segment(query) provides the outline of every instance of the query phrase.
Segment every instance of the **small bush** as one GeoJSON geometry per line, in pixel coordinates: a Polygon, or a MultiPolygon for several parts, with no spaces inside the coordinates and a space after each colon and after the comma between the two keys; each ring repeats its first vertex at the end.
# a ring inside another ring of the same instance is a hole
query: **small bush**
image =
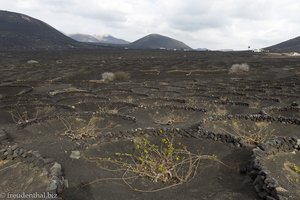
{"type": "Polygon", "coordinates": [[[120,71],[114,73],[115,79],[117,81],[124,81],[129,79],[130,78],[130,74],[126,72],[120,71]]]}
{"type": "Polygon", "coordinates": [[[92,117],[83,124],[79,124],[79,127],[77,127],[73,126],[70,122],[63,118],[60,118],[60,119],[64,126],[65,127],[64,134],[62,134],[66,136],[72,140],[83,140],[89,138],[94,138],[96,137],[96,133],[99,131],[97,127],[97,122],[102,119],[97,118],[99,117],[91,116],[92,117]]]}
{"type": "Polygon", "coordinates": [[[102,80],[105,82],[111,82],[115,80],[115,74],[111,72],[106,72],[102,73],[102,80]]]}
{"type": "Polygon", "coordinates": [[[130,74],[126,72],[120,71],[118,71],[114,73],[110,72],[106,72],[102,73],[102,81],[106,82],[119,81],[124,81],[129,79],[130,78],[130,74]]]}
{"type": "Polygon", "coordinates": [[[247,63],[244,63],[240,64],[233,64],[229,70],[230,75],[231,74],[244,73],[249,71],[250,69],[249,65],[247,63]]]}
{"type": "MultiPolygon", "coordinates": [[[[161,139],[158,143],[151,143],[148,139],[144,138],[134,141],[134,149],[133,153],[115,153],[114,157],[102,158],[104,157],[89,158],[92,160],[97,160],[101,162],[107,162],[116,165],[117,169],[107,169],[110,171],[125,171],[121,179],[133,190],[143,192],[150,192],[159,191],[165,189],[188,182],[196,175],[198,167],[202,166],[204,165],[200,165],[200,161],[205,160],[215,161],[221,163],[215,155],[207,155],[195,154],[191,152],[184,146],[180,143],[176,144],[173,137],[170,138],[160,129],[161,139]],[[152,181],[167,184],[167,186],[156,189],[146,190],[141,190],[136,188],[129,182],[126,180],[140,177],[148,178],[152,181]]],[[[93,183],[98,181],[94,181],[93,183]]]]}
{"type": "Polygon", "coordinates": [[[263,142],[264,142],[270,138],[274,135],[274,131],[275,130],[270,127],[271,123],[267,122],[255,122],[255,123],[250,129],[249,127],[237,122],[238,121],[232,120],[234,121],[226,121],[226,125],[230,125],[231,130],[227,131],[227,130],[221,128],[221,131],[231,134],[232,132],[243,140],[248,144],[255,145],[257,145],[263,142]]]}

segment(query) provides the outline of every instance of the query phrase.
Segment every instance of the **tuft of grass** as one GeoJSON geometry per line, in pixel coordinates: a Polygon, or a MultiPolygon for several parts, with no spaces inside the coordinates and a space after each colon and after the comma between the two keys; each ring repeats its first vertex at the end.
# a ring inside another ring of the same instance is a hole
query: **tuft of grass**
{"type": "Polygon", "coordinates": [[[95,160],[100,163],[107,162],[116,166],[118,168],[112,171],[125,171],[121,179],[129,186],[136,191],[149,192],[153,192],[153,190],[149,191],[143,191],[133,187],[127,180],[133,177],[141,177],[149,179],[154,182],[158,182],[169,185],[154,191],[157,191],[165,189],[188,182],[195,176],[201,160],[208,160],[220,162],[215,155],[201,155],[195,154],[189,151],[185,145],[184,147],[181,143],[176,144],[173,137],[171,138],[167,137],[161,129],[160,133],[162,137],[158,143],[153,143],[149,140],[145,138],[142,138],[138,140],[133,140],[134,149],[133,153],[115,153],[113,157],[104,158],[98,157],[94,158],[90,158],[90,160],[95,160]]]}
{"type": "Polygon", "coordinates": [[[238,74],[248,72],[250,69],[249,65],[247,63],[243,63],[241,64],[233,64],[229,70],[229,74],[238,74]]]}

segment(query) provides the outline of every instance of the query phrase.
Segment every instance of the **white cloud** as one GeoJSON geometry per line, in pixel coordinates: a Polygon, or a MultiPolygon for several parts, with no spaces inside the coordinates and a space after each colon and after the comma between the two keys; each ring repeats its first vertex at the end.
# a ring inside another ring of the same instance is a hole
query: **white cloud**
{"type": "Polygon", "coordinates": [[[0,9],[24,13],[44,21],[65,33],[110,34],[131,41],[150,33],[160,33],[180,40],[195,48],[200,47],[205,47],[213,49],[231,48],[236,49],[246,49],[248,45],[257,48],[268,46],[300,35],[300,15],[299,13],[300,1],[296,0],[213,0],[208,1],[200,0],[98,0],[16,0],[12,1],[0,0],[0,9]]]}

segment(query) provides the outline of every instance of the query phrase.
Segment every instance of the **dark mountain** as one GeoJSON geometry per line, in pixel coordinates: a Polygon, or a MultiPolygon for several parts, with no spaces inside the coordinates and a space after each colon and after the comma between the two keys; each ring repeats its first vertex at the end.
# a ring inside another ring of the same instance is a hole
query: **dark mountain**
{"type": "Polygon", "coordinates": [[[71,34],[68,36],[75,40],[81,42],[86,42],[95,43],[99,43],[100,41],[94,37],[90,35],[86,34],[71,34]]]}
{"type": "Polygon", "coordinates": [[[291,39],[286,41],[269,47],[263,49],[268,50],[274,52],[300,52],[300,37],[295,37],[297,38],[291,39]]]}
{"type": "Polygon", "coordinates": [[[129,42],[125,40],[114,37],[110,35],[94,35],[94,36],[100,43],[109,44],[115,44],[126,45],[130,43],[131,42],[129,42]]]}
{"type": "Polygon", "coordinates": [[[167,49],[186,50],[190,50],[193,48],[191,48],[182,42],[179,41],[168,37],[157,34],[150,34],[130,44],[131,49],[132,48],[143,49],[167,49]]]}
{"type": "Polygon", "coordinates": [[[49,25],[41,21],[25,15],[17,13],[5,11],[0,11],[0,49],[4,50],[7,49],[19,49],[17,50],[26,49],[37,49],[68,48],[73,47],[77,45],[80,46],[81,44],[77,42],[66,36],[49,25]]]}

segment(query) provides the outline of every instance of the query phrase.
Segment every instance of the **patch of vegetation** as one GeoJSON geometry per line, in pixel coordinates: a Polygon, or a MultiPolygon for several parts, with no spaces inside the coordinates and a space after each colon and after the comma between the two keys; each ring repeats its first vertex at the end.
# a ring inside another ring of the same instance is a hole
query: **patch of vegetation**
{"type": "Polygon", "coordinates": [[[292,163],[289,165],[290,169],[299,174],[300,174],[300,166],[299,166],[294,163],[292,163]]]}
{"type": "Polygon", "coordinates": [[[118,71],[114,73],[112,72],[106,72],[102,73],[102,81],[106,83],[112,82],[115,81],[125,81],[130,79],[130,74],[128,72],[118,71]]]}
{"type": "Polygon", "coordinates": [[[104,163],[109,163],[116,166],[116,171],[125,171],[121,179],[131,188],[137,191],[143,191],[132,186],[128,179],[137,178],[141,177],[149,179],[154,182],[159,182],[167,185],[167,186],[155,190],[151,190],[151,192],[157,191],[165,189],[188,182],[195,176],[201,160],[207,160],[220,162],[215,155],[201,155],[195,154],[189,151],[185,145],[184,147],[181,143],[176,144],[173,137],[171,138],[167,137],[162,130],[160,132],[162,136],[158,143],[153,143],[146,138],[141,138],[133,141],[134,145],[134,153],[115,153],[113,157],[103,158],[99,157],[93,158],[88,158],[91,160],[95,160],[103,166],[104,163]]]}
{"type": "Polygon", "coordinates": [[[232,74],[236,74],[248,72],[250,69],[249,65],[247,63],[244,63],[240,64],[233,64],[229,70],[229,73],[232,74]]]}
{"type": "Polygon", "coordinates": [[[115,80],[118,81],[125,81],[130,79],[130,74],[128,72],[118,71],[114,73],[115,80]]]}
{"type": "Polygon", "coordinates": [[[119,109],[117,107],[113,108],[110,108],[103,106],[98,105],[98,111],[97,109],[96,113],[103,114],[117,114],[119,113],[119,109]]]}
{"type": "Polygon", "coordinates": [[[165,125],[173,125],[178,123],[182,123],[186,121],[188,117],[180,115],[173,112],[169,112],[162,115],[158,113],[152,116],[153,119],[156,124],[165,125]]]}
{"type": "Polygon", "coordinates": [[[55,112],[55,108],[51,107],[40,107],[42,108],[37,108],[31,111],[30,111],[25,108],[14,109],[10,111],[9,112],[14,122],[18,125],[24,124],[35,120],[39,118],[45,117],[51,113],[55,112]]]}
{"type": "Polygon", "coordinates": [[[114,73],[110,72],[105,72],[103,73],[102,74],[102,80],[105,82],[111,82],[115,80],[115,76],[114,73]]]}
{"type": "MultiPolygon", "coordinates": [[[[231,122],[226,121],[226,126],[230,126],[231,130],[232,128],[233,133],[239,137],[247,143],[252,145],[256,145],[261,143],[265,141],[270,138],[273,134],[274,130],[269,127],[271,123],[263,122],[255,122],[254,126],[250,128],[241,123],[237,122],[239,121],[232,120],[231,122]]],[[[230,131],[226,131],[225,129],[221,128],[216,128],[221,130],[230,134],[231,134],[230,131]]]]}
{"type": "Polygon", "coordinates": [[[64,135],[68,137],[72,140],[82,140],[88,138],[95,138],[97,130],[96,122],[99,121],[99,118],[94,116],[92,116],[85,125],[81,126],[75,128],[75,126],[72,126],[70,122],[63,118],[60,118],[60,119],[63,124],[65,128],[64,135]]]}
{"type": "Polygon", "coordinates": [[[99,133],[106,130],[106,129],[114,127],[114,123],[112,122],[108,123],[107,126],[103,127],[99,127],[100,122],[101,122],[105,119],[96,115],[98,114],[96,113],[92,115],[86,120],[81,118],[76,118],[74,123],[73,121],[73,123],[64,118],[61,117],[59,118],[65,128],[63,134],[65,136],[66,136],[72,140],[77,140],[75,141],[90,139],[95,139],[99,133]]]}

